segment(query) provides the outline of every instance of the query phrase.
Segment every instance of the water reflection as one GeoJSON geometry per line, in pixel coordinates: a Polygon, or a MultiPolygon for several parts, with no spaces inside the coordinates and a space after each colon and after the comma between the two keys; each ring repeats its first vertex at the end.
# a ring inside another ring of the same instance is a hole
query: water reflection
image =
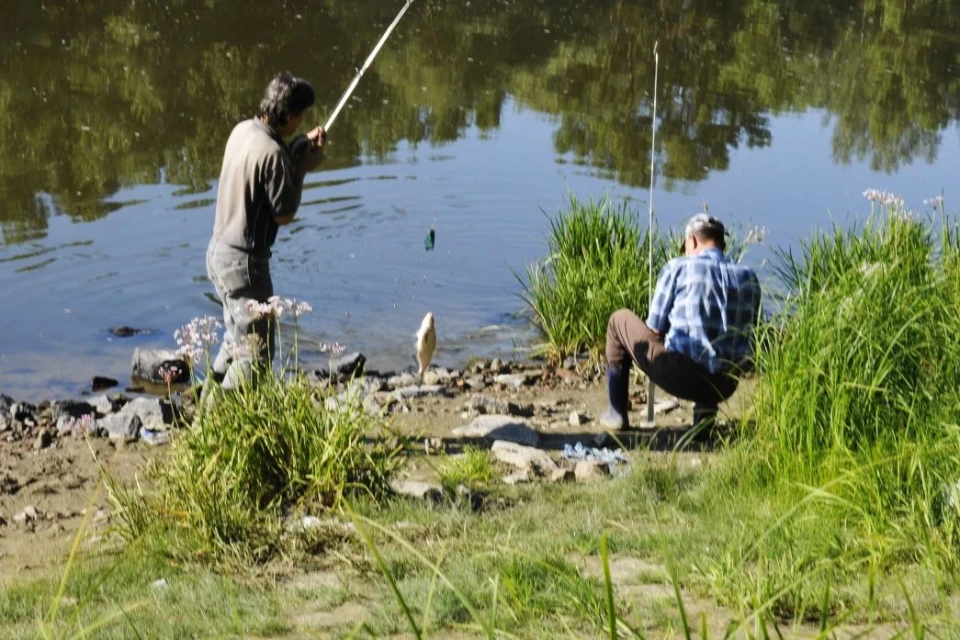
{"type": "MultiPolygon", "coordinates": [[[[698,181],[727,168],[731,149],[770,145],[769,115],[815,108],[829,112],[835,162],[867,159],[875,169],[890,171],[917,159],[933,161],[941,143],[940,132],[960,115],[960,7],[956,2],[872,0],[858,1],[690,0],[678,3],[615,0],[486,1],[422,2],[414,5],[335,126],[328,170],[356,165],[362,158],[387,158],[402,142],[438,144],[457,139],[473,126],[489,134],[498,128],[508,98],[555,117],[554,149],[631,186],[648,182],[653,41],[658,40],[661,59],[657,163],[667,189],[682,181],[698,181]]],[[[384,2],[315,3],[289,0],[279,12],[274,4],[210,0],[200,4],[179,0],[27,3],[3,0],[0,45],[0,224],[5,244],[29,242],[45,236],[48,216],[60,211],[82,221],[103,217],[119,207],[108,198],[125,186],[166,182],[185,186],[182,194],[205,194],[218,171],[224,140],[235,121],[251,113],[264,83],[278,69],[287,69],[316,81],[322,112],[332,106],[397,7],[384,2]]],[[[204,198],[185,201],[184,207],[206,205],[204,198]]]]}

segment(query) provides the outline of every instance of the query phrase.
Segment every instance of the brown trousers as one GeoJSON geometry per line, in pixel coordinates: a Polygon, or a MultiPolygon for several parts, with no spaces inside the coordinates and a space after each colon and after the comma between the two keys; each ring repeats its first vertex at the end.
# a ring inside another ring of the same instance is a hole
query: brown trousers
{"type": "Polygon", "coordinates": [[[646,325],[645,321],[627,309],[622,309],[611,315],[608,325],[606,343],[606,356],[609,367],[629,370],[633,361],[659,387],[670,394],[704,407],[714,407],[731,396],[737,388],[738,380],[730,374],[712,374],[703,366],[686,355],[667,350],[662,339],[646,325]]]}

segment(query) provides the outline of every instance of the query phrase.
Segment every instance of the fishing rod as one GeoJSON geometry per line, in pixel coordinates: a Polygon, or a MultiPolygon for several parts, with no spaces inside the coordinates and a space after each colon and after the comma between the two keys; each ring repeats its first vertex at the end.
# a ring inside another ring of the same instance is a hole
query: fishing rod
{"type": "Polygon", "coordinates": [[[361,77],[371,64],[379,51],[391,33],[414,0],[405,0],[407,1],[391,24],[389,26],[352,81],[345,91],[333,112],[323,126],[324,132],[328,132],[336,118],[356,87],[361,77]]]}
{"type": "MultiPolygon", "coordinates": [[[[658,50],[658,42],[655,42],[653,51],[655,62],[655,77],[653,97],[652,133],[650,175],[649,213],[648,228],[648,243],[649,247],[648,264],[648,309],[653,301],[653,257],[654,215],[653,203],[654,199],[655,153],[656,120],[657,100],[658,66],[659,61],[658,50]]],[[[651,378],[648,378],[647,405],[645,426],[653,427],[655,420],[654,399],[656,386],[651,378]]]]}

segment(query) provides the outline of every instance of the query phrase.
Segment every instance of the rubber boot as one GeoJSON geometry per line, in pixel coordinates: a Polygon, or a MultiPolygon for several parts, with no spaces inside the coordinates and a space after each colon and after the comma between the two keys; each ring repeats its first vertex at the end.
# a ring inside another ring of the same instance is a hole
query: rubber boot
{"type": "Polygon", "coordinates": [[[629,402],[629,369],[619,369],[608,367],[606,373],[608,390],[609,408],[599,419],[601,426],[608,429],[624,430],[629,428],[628,406],[629,402]]]}
{"type": "Polygon", "coordinates": [[[711,440],[715,429],[718,410],[717,406],[710,406],[695,404],[693,410],[693,419],[694,441],[706,442],[711,440]]]}

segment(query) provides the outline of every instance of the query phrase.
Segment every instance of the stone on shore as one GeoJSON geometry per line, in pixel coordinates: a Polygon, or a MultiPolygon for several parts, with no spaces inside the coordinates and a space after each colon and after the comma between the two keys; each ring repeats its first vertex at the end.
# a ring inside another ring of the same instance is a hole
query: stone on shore
{"type": "Polygon", "coordinates": [[[139,436],[140,430],[142,426],[141,418],[135,413],[126,414],[122,412],[121,413],[108,415],[99,421],[100,425],[106,432],[109,438],[112,440],[135,441],[139,436]]]}
{"type": "Polygon", "coordinates": [[[174,351],[168,350],[137,348],[134,352],[132,360],[132,378],[146,380],[156,384],[166,384],[163,371],[168,371],[172,373],[170,384],[180,384],[189,382],[190,376],[190,368],[187,362],[174,351]]]}
{"type": "Polygon", "coordinates": [[[419,381],[418,377],[408,372],[392,376],[387,381],[387,387],[392,390],[400,388],[412,387],[417,385],[419,381]]]}
{"type": "Polygon", "coordinates": [[[50,447],[53,442],[53,435],[50,431],[45,429],[38,434],[33,446],[34,450],[39,451],[50,447]]]}
{"type": "Polygon", "coordinates": [[[89,398],[88,402],[96,411],[101,416],[116,412],[119,408],[119,403],[111,399],[107,395],[103,394],[89,398]]]}
{"type": "Polygon", "coordinates": [[[576,427],[580,426],[587,421],[586,416],[576,411],[570,413],[568,420],[570,426],[576,427]]]}
{"type": "Polygon", "coordinates": [[[557,469],[557,465],[547,453],[537,448],[501,440],[497,440],[492,444],[491,451],[496,459],[521,469],[535,469],[543,475],[549,474],[557,469]]]}
{"type": "Polygon", "coordinates": [[[502,480],[506,485],[514,485],[522,483],[527,483],[531,482],[530,472],[526,469],[518,469],[504,476],[502,480]]]}
{"type": "Polygon", "coordinates": [[[144,397],[133,399],[122,408],[117,415],[126,417],[137,416],[144,428],[154,430],[164,430],[166,425],[173,423],[173,406],[156,398],[149,398],[144,397]]]}
{"type": "Polygon", "coordinates": [[[532,406],[519,404],[500,398],[496,398],[486,395],[476,395],[471,397],[468,403],[468,408],[480,414],[492,415],[496,414],[526,417],[532,417],[534,413],[532,406]]]}
{"type": "Polygon", "coordinates": [[[484,438],[490,441],[502,440],[528,446],[536,446],[539,441],[539,434],[528,425],[512,416],[502,415],[483,415],[475,418],[470,424],[452,429],[453,435],[470,438],[484,438]]]}
{"type": "Polygon", "coordinates": [[[108,389],[119,385],[119,381],[105,376],[94,376],[91,387],[92,391],[96,392],[108,389]]]}
{"type": "Polygon", "coordinates": [[[354,352],[332,359],[329,368],[320,368],[315,371],[317,377],[323,379],[331,378],[338,379],[349,378],[363,372],[366,362],[366,358],[361,352],[354,352]]]}
{"type": "Polygon", "coordinates": [[[95,407],[85,401],[65,400],[58,400],[51,402],[50,408],[52,421],[59,421],[62,417],[73,418],[79,420],[86,416],[94,416],[96,412],[95,407]]]}
{"type": "Polygon", "coordinates": [[[574,470],[574,474],[577,481],[585,483],[597,482],[603,480],[610,474],[609,465],[606,463],[594,460],[584,460],[577,463],[574,470]]]}
{"type": "Polygon", "coordinates": [[[443,497],[443,490],[439,485],[429,482],[410,480],[395,480],[390,481],[391,489],[398,494],[422,500],[434,502],[439,502],[443,497]]]}
{"type": "Polygon", "coordinates": [[[413,386],[403,387],[394,389],[393,394],[398,400],[404,400],[427,397],[434,397],[446,395],[446,389],[440,385],[422,385],[418,386],[414,385],[413,386]]]}
{"type": "Polygon", "coordinates": [[[575,475],[574,470],[567,468],[557,468],[548,475],[549,482],[554,483],[559,483],[569,481],[574,479],[575,475]]]}
{"type": "Polygon", "coordinates": [[[494,382],[513,389],[519,389],[531,382],[536,377],[531,375],[528,373],[519,373],[515,374],[501,374],[494,376],[494,382]]]}

